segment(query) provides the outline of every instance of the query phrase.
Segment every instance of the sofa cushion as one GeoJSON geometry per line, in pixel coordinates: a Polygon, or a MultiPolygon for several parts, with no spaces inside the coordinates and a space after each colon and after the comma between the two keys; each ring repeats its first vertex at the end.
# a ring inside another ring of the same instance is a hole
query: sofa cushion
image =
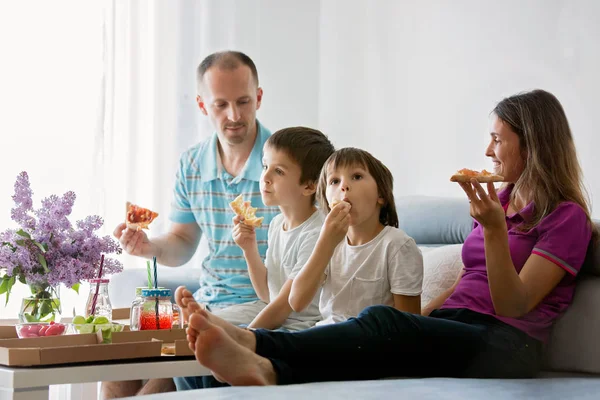
{"type": "Polygon", "coordinates": [[[422,249],[424,273],[423,278],[423,291],[421,297],[421,306],[424,307],[433,299],[452,286],[463,266],[461,254],[462,248],[462,244],[456,244],[454,245],[448,245],[435,248],[430,248],[422,249]]]}
{"type": "Polygon", "coordinates": [[[600,348],[598,344],[598,337],[600,330],[600,313],[598,309],[600,305],[600,277],[584,275],[578,281],[573,301],[567,310],[556,322],[549,341],[546,354],[546,368],[555,371],[562,371],[592,373],[600,374],[600,348]]]}

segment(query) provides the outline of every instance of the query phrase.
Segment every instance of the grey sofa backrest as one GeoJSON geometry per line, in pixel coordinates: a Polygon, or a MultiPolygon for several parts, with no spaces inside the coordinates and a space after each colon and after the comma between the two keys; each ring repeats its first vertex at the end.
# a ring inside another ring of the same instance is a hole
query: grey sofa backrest
{"type": "Polygon", "coordinates": [[[469,213],[469,204],[466,198],[459,198],[424,196],[407,196],[397,198],[396,205],[400,228],[415,240],[419,246],[437,246],[463,243],[473,227],[473,220],[469,213]]]}

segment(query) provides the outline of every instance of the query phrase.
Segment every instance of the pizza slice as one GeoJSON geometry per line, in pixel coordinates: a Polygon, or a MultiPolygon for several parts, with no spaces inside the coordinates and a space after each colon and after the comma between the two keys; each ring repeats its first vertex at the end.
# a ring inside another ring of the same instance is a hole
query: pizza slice
{"type": "Polygon", "coordinates": [[[159,214],[146,208],[141,207],[131,203],[132,202],[126,202],[126,221],[127,227],[133,229],[137,230],[144,229],[148,229],[149,225],[159,214]]]}
{"type": "Polygon", "coordinates": [[[234,213],[239,216],[243,218],[242,222],[246,225],[250,226],[257,227],[261,226],[264,217],[256,217],[256,212],[257,208],[251,207],[251,203],[248,201],[244,201],[241,194],[237,197],[231,202],[229,204],[234,213]]]}
{"type": "Polygon", "coordinates": [[[455,174],[451,176],[450,181],[455,182],[468,182],[475,178],[479,183],[496,182],[500,182],[504,181],[504,177],[499,175],[494,174],[485,170],[484,168],[481,172],[464,168],[458,171],[455,174]]]}

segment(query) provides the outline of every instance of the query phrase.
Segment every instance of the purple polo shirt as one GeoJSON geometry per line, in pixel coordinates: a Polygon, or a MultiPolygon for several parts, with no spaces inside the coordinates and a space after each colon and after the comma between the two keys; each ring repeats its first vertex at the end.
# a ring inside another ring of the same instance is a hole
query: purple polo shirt
{"type": "MultiPolygon", "coordinates": [[[[519,318],[502,317],[495,314],[488,283],[485,257],[483,229],[476,221],[473,230],[466,239],[462,249],[462,257],[464,265],[464,274],[454,292],[444,303],[441,308],[465,308],[477,312],[490,315],[526,333],[532,337],[543,342],[547,341],[551,327],[556,318],[565,311],[572,300],[575,287],[575,278],[583,263],[591,236],[591,228],[584,210],[574,202],[563,202],[532,229],[523,233],[516,229],[518,225],[532,215],[534,205],[531,203],[517,213],[506,217],[511,258],[518,274],[532,253],[543,257],[568,272],[555,288],[529,313],[519,318]]],[[[498,193],[499,199],[506,211],[512,189],[512,185],[498,193]]]]}

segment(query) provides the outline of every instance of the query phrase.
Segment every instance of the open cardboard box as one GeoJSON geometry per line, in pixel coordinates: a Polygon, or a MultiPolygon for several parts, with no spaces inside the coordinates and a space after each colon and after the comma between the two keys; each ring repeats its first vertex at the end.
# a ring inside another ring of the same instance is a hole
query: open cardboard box
{"type": "MultiPolygon", "coordinates": [[[[133,343],[124,343],[102,344],[102,334],[99,332],[95,334],[79,334],[32,338],[12,338],[0,339],[0,364],[10,366],[23,366],[50,365],[87,362],[156,357],[161,357],[161,341],[140,341],[133,343]]],[[[1,334],[11,335],[6,326],[2,328],[1,334]]]]}
{"type": "Polygon", "coordinates": [[[149,341],[153,340],[162,342],[163,351],[163,355],[170,356],[193,356],[194,354],[188,346],[185,329],[172,329],[168,330],[153,330],[112,332],[112,340],[113,344],[120,343],[127,343],[149,341]]]}

